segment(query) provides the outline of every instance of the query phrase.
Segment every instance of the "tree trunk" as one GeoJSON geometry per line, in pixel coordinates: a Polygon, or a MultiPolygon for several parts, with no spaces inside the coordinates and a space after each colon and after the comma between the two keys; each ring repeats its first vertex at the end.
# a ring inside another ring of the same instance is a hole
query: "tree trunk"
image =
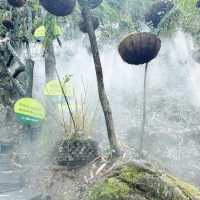
{"type": "Polygon", "coordinates": [[[86,0],[79,0],[79,3],[81,7],[82,12],[82,16],[84,20],[86,23],[88,33],[90,41],[95,67],[96,72],[97,82],[99,97],[102,107],[106,123],[107,130],[109,142],[111,147],[112,153],[115,157],[119,155],[119,151],[115,132],[114,125],[111,108],[107,97],[104,85],[103,74],[102,67],[99,54],[96,38],[96,36],[93,27],[90,9],[88,5],[88,1],[86,0]]]}
{"type": "Polygon", "coordinates": [[[27,59],[26,62],[26,72],[28,76],[28,84],[26,90],[26,96],[28,97],[32,97],[33,85],[33,75],[34,65],[34,61],[31,59],[27,59]]]}
{"type": "Polygon", "coordinates": [[[54,52],[53,41],[49,41],[49,42],[46,47],[45,50],[45,72],[46,82],[47,82],[54,79],[54,75],[56,63],[55,53],[54,52]]]}

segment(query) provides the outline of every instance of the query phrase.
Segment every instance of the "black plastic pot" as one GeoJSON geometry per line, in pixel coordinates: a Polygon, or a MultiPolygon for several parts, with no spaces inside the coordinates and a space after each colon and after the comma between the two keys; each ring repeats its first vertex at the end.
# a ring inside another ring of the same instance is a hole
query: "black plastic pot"
{"type": "Polygon", "coordinates": [[[138,65],[150,62],[150,61],[156,57],[161,47],[161,41],[155,34],[143,32],[144,33],[138,33],[132,34],[126,37],[120,44],[118,49],[119,51],[119,53],[124,61],[130,64],[138,65]]]}
{"type": "Polygon", "coordinates": [[[93,9],[97,7],[101,4],[103,0],[88,0],[89,2],[89,6],[93,9]]]}
{"type": "Polygon", "coordinates": [[[40,4],[49,12],[54,15],[59,16],[65,16],[71,14],[75,6],[76,2],[76,0],[40,0],[40,4]]]}
{"type": "Polygon", "coordinates": [[[7,0],[10,5],[14,7],[20,7],[24,6],[24,5],[26,2],[26,0],[7,0]]]}
{"type": "Polygon", "coordinates": [[[159,24],[162,19],[174,6],[173,2],[168,0],[163,0],[159,1],[155,3],[151,6],[149,10],[148,9],[145,15],[145,21],[146,23],[151,25],[156,28],[159,24]]]}
{"type": "MultiPolygon", "coordinates": [[[[80,21],[79,25],[79,29],[84,33],[85,33],[89,32],[87,31],[87,27],[85,21],[81,20],[83,21],[80,21]]],[[[99,21],[98,17],[94,17],[93,15],[92,19],[94,31],[95,30],[99,27],[99,21]]]]}
{"type": "Polygon", "coordinates": [[[3,26],[7,28],[9,30],[13,30],[14,28],[14,22],[12,20],[6,19],[2,21],[3,26]]]}
{"type": "Polygon", "coordinates": [[[57,164],[64,166],[65,166],[69,169],[75,169],[80,168],[88,164],[95,159],[98,155],[98,148],[96,142],[93,142],[95,141],[89,139],[85,140],[79,139],[69,139],[59,143],[56,147],[56,156],[55,154],[57,164]]]}
{"type": "Polygon", "coordinates": [[[200,8],[200,0],[198,0],[196,4],[196,7],[199,8],[200,8]]]}

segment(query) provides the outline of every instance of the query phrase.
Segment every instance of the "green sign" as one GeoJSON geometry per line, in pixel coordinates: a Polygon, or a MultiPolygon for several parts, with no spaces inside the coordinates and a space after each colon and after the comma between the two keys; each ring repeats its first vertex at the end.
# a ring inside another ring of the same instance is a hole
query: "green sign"
{"type": "MultiPolygon", "coordinates": [[[[34,35],[35,38],[44,38],[46,34],[46,30],[45,26],[41,25],[43,26],[40,26],[35,30],[34,35]]],[[[62,34],[62,30],[61,30],[60,26],[56,25],[54,27],[54,33],[53,33],[55,38],[56,37],[57,37],[61,35],[62,34]]]]}
{"type": "Polygon", "coordinates": [[[40,102],[35,99],[31,98],[21,98],[15,103],[14,107],[14,111],[16,114],[17,119],[22,123],[28,125],[37,124],[42,121],[45,117],[45,112],[44,108],[40,102]]]}

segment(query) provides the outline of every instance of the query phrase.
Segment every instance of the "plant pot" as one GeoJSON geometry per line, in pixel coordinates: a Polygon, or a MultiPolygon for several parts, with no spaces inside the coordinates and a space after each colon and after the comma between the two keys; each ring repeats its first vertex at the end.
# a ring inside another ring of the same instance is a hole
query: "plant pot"
{"type": "Polygon", "coordinates": [[[24,6],[24,5],[26,2],[26,0],[7,0],[10,5],[14,7],[20,7],[24,6]]]}
{"type": "Polygon", "coordinates": [[[196,4],[196,7],[199,8],[200,8],[200,0],[198,0],[196,4]]]}
{"type": "MultiPolygon", "coordinates": [[[[87,31],[87,27],[85,21],[81,20],[83,21],[80,21],[79,25],[79,29],[84,33],[85,33],[89,32],[87,31]]],[[[92,21],[94,30],[96,30],[99,26],[99,21],[98,17],[92,16],[92,21]]]]}
{"type": "Polygon", "coordinates": [[[40,4],[49,12],[54,15],[59,16],[65,16],[71,14],[75,6],[76,2],[76,0],[40,0],[40,4]]]}
{"type": "Polygon", "coordinates": [[[193,60],[200,64],[200,49],[197,50],[193,52],[192,51],[192,56],[193,60]]]}
{"type": "Polygon", "coordinates": [[[89,4],[90,8],[94,9],[95,8],[99,6],[102,2],[104,0],[89,0],[89,4]]]}
{"type": "Polygon", "coordinates": [[[83,140],[79,138],[80,139],[74,139],[68,139],[61,142],[56,146],[56,156],[55,154],[57,164],[60,165],[65,166],[69,169],[75,169],[80,168],[88,164],[95,159],[98,155],[98,148],[96,142],[93,142],[95,141],[89,139],[83,140]]]}
{"type": "Polygon", "coordinates": [[[156,57],[161,47],[161,40],[155,35],[151,33],[148,33],[144,32],[142,33],[138,33],[132,34],[126,37],[120,44],[118,49],[121,56],[123,60],[129,64],[139,65],[142,64],[150,62],[150,61],[156,57]]]}
{"type": "Polygon", "coordinates": [[[146,23],[151,25],[155,28],[157,27],[162,19],[174,6],[173,2],[168,0],[161,0],[153,4],[150,8],[146,13],[145,16],[145,21],[146,23]]]}
{"type": "Polygon", "coordinates": [[[2,21],[3,26],[7,28],[9,30],[13,30],[14,28],[14,22],[13,21],[9,19],[6,19],[2,21]]]}

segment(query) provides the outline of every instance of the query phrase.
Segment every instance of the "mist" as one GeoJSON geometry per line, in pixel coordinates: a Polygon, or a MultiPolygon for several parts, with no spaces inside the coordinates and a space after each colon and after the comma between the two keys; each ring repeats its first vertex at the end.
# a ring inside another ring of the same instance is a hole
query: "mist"
{"type": "MultiPolygon", "coordinates": [[[[198,134],[199,130],[200,108],[200,85],[198,80],[200,76],[200,68],[192,59],[191,52],[195,47],[191,36],[184,33],[180,30],[175,33],[171,38],[162,38],[162,47],[160,52],[158,58],[151,62],[148,73],[147,97],[147,122],[145,140],[145,151],[149,161],[154,161],[160,167],[181,178],[194,184],[199,187],[200,165],[200,142],[198,134]]],[[[116,43],[111,46],[104,45],[100,53],[103,69],[106,90],[111,104],[117,136],[121,149],[129,160],[134,159],[136,156],[141,128],[143,88],[144,66],[134,66],[128,65],[121,60],[117,48],[118,44],[116,43]]],[[[90,108],[90,112],[93,112],[99,104],[95,71],[92,57],[85,46],[84,42],[85,38],[81,38],[73,41],[63,41],[62,49],[55,43],[57,66],[59,73],[62,79],[66,74],[72,74],[72,80],[75,91],[79,96],[83,91],[83,81],[87,88],[88,97],[87,102],[90,108]]],[[[50,154],[53,152],[56,142],[65,134],[62,126],[60,126],[59,120],[53,119],[49,125],[46,121],[43,126],[43,130],[34,143],[33,151],[37,151],[40,155],[29,161],[39,164],[40,168],[34,170],[35,178],[41,182],[49,175],[44,169],[51,164],[50,154]],[[42,145],[41,141],[45,137],[51,138],[51,142],[42,145]],[[47,159],[41,159],[41,155],[47,159]]],[[[33,53],[33,57],[35,61],[34,82],[33,96],[38,99],[45,99],[42,93],[45,82],[41,77],[44,77],[44,64],[41,46],[36,44],[33,53]]],[[[99,105],[97,118],[91,137],[98,142],[102,150],[108,148],[106,129],[102,112],[99,105]]],[[[70,179],[64,182],[73,191],[69,198],[76,199],[73,194],[77,192],[78,185],[70,179]]],[[[64,190],[62,180],[57,180],[56,189],[64,190]]],[[[30,145],[24,144],[23,148],[29,149],[30,145]]],[[[54,109],[55,104],[51,103],[54,109]]]]}

